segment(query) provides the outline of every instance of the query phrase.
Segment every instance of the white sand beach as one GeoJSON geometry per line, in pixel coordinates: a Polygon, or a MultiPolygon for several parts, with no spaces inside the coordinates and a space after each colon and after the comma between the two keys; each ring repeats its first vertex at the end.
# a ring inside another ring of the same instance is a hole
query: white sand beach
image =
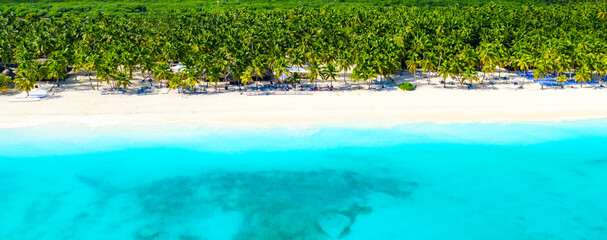
{"type": "MultiPolygon", "coordinates": [[[[172,90],[169,94],[160,94],[140,96],[134,93],[111,95],[103,95],[97,90],[82,90],[90,86],[89,80],[82,80],[79,87],[69,87],[69,81],[49,93],[46,98],[38,102],[8,102],[15,95],[0,95],[0,126],[6,128],[56,122],[73,122],[104,125],[119,123],[141,124],[159,122],[205,124],[298,125],[318,124],[389,125],[425,121],[441,122],[496,121],[555,121],[600,118],[607,118],[607,89],[597,86],[569,86],[565,88],[551,87],[541,90],[539,84],[527,82],[522,90],[518,85],[500,81],[482,88],[475,87],[471,89],[459,84],[448,85],[445,90],[437,78],[433,78],[430,86],[425,79],[417,81],[418,87],[415,91],[404,92],[393,85],[383,89],[375,83],[370,91],[365,83],[344,85],[342,81],[335,82],[336,91],[315,91],[310,95],[290,95],[248,96],[239,92],[237,86],[230,86],[231,91],[221,90],[217,93],[214,87],[209,87],[206,93],[180,95],[172,90]]],[[[413,78],[408,75],[395,79],[400,82],[413,78]]],[[[328,83],[319,83],[322,87],[328,83]]],[[[52,87],[51,82],[46,87],[52,87]]]]}

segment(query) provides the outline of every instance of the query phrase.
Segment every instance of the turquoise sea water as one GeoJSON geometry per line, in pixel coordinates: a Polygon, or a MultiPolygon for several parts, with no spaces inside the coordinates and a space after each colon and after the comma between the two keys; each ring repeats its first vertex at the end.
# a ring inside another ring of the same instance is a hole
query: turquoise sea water
{"type": "Polygon", "coordinates": [[[571,122],[511,124],[507,123],[411,124],[388,128],[369,129],[329,127],[319,128],[266,128],[248,129],[244,127],[114,126],[100,127],[48,125],[0,130],[0,239],[176,239],[180,240],[261,239],[579,239],[607,239],[607,119],[571,122]]]}

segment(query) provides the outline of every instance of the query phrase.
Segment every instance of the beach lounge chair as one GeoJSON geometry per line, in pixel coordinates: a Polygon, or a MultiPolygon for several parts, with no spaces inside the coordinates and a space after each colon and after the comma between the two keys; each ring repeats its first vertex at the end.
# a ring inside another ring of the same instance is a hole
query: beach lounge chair
{"type": "Polygon", "coordinates": [[[533,72],[528,71],[526,72],[516,72],[517,75],[522,76],[533,76],[533,72]]]}
{"type": "Polygon", "coordinates": [[[163,89],[160,89],[159,93],[162,94],[168,94],[169,92],[169,88],[165,87],[161,88],[163,89]]]}
{"type": "Polygon", "coordinates": [[[40,98],[44,98],[48,92],[48,90],[44,89],[33,89],[29,94],[29,95],[25,92],[21,92],[21,93],[15,96],[15,98],[21,99],[24,98],[35,97],[40,98]]]}

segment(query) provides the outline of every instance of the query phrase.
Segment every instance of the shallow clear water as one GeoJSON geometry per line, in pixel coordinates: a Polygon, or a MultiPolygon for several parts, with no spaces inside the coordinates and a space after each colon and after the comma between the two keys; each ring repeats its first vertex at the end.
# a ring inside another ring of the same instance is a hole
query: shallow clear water
{"type": "Polygon", "coordinates": [[[606,239],[607,226],[607,120],[569,122],[511,124],[493,123],[440,124],[424,123],[377,129],[352,129],[331,127],[298,129],[272,128],[262,129],[159,126],[113,126],[109,127],[61,126],[54,125],[0,130],[0,239],[168,239],[191,240],[240,239],[563,239],[606,239]]]}

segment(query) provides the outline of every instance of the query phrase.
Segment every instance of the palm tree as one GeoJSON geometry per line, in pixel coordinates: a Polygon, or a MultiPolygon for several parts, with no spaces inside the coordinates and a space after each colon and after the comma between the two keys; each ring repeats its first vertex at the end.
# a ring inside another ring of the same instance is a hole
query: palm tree
{"type": "Polygon", "coordinates": [[[368,82],[368,89],[371,89],[370,84],[372,79],[376,78],[378,75],[378,74],[374,68],[370,67],[366,67],[363,72],[364,76],[363,80],[368,82]]]}
{"type": "Polygon", "coordinates": [[[347,84],[346,77],[346,71],[349,70],[352,63],[350,59],[345,57],[337,60],[337,67],[341,70],[339,71],[343,71],[343,78],[344,84],[348,85],[347,84]]]}
{"type": "Polygon", "coordinates": [[[162,86],[162,81],[164,80],[168,80],[172,79],[173,75],[168,64],[163,62],[164,63],[157,63],[154,68],[153,71],[154,76],[158,82],[160,87],[161,84],[162,86]]]}
{"type": "Polygon", "coordinates": [[[51,60],[47,62],[48,66],[48,77],[54,79],[56,79],[56,87],[58,84],[59,79],[64,79],[67,75],[66,71],[67,63],[66,59],[61,56],[59,57],[51,60]]]}
{"type": "Polygon", "coordinates": [[[37,79],[34,74],[32,74],[24,68],[22,68],[18,73],[15,78],[15,79],[14,83],[16,88],[20,89],[21,92],[25,91],[27,94],[27,96],[29,96],[29,92],[33,89],[37,81],[37,79]]]}
{"type": "Polygon", "coordinates": [[[47,68],[39,62],[35,61],[25,61],[20,63],[17,69],[17,74],[14,81],[15,87],[20,89],[21,92],[25,91],[29,97],[29,92],[34,88],[38,80],[46,78],[47,74],[47,68]]]}
{"type": "Polygon", "coordinates": [[[85,55],[81,53],[77,53],[75,57],[74,68],[74,72],[79,72],[83,70],[85,70],[87,74],[88,79],[92,89],[95,90],[91,77],[92,72],[96,69],[96,66],[94,61],[89,61],[89,58],[90,59],[96,56],[97,55],[88,56],[90,55],[85,55]]]}
{"type": "Polygon", "coordinates": [[[308,72],[306,75],[306,77],[310,79],[310,83],[311,83],[317,80],[321,75],[321,69],[316,61],[312,61],[308,66],[308,69],[307,67],[308,72]]]}
{"type": "Polygon", "coordinates": [[[297,72],[293,72],[291,76],[288,77],[290,78],[288,78],[291,84],[293,84],[294,87],[295,85],[296,84],[300,84],[299,78],[300,79],[302,79],[304,77],[301,73],[297,72]]]}
{"type": "Polygon", "coordinates": [[[463,73],[463,75],[461,81],[462,83],[468,80],[470,85],[474,84],[473,83],[473,82],[477,82],[480,80],[477,76],[477,73],[475,68],[473,67],[466,67],[463,73]]]}
{"type": "Polygon", "coordinates": [[[253,70],[256,75],[256,77],[259,81],[259,78],[262,78],[262,80],[264,76],[267,71],[267,69],[261,58],[262,57],[255,57],[257,58],[253,59],[252,64],[253,70]]]}
{"type": "Polygon", "coordinates": [[[183,84],[184,88],[188,88],[194,92],[195,94],[196,90],[196,86],[200,83],[200,79],[197,76],[197,70],[196,68],[188,67],[184,74],[183,84]]]}
{"type": "Polygon", "coordinates": [[[288,73],[287,66],[287,60],[283,58],[279,58],[281,59],[276,60],[272,65],[273,70],[275,79],[279,79],[282,75],[288,73]]]}
{"type": "Polygon", "coordinates": [[[559,86],[563,87],[563,85],[561,84],[568,82],[568,78],[566,74],[561,74],[563,75],[559,75],[556,79],[556,80],[559,84],[559,86]]]}
{"type": "Polygon", "coordinates": [[[330,61],[322,68],[321,73],[320,73],[323,79],[332,81],[330,82],[331,90],[333,87],[332,83],[339,76],[337,68],[334,62],[332,61],[330,61]]]}
{"type": "Polygon", "coordinates": [[[483,77],[483,83],[486,79],[487,72],[488,73],[493,73],[495,68],[494,64],[496,61],[496,57],[492,49],[494,45],[485,43],[483,44],[477,48],[477,52],[480,63],[482,67],[483,77]]]}
{"type": "Polygon", "coordinates": [[[579,83],[580,83],[580,87],[584,86],[582,84],[586,83],[591,80],[591,73],[587,66],[582,66],[582,68],[578,70],[576,76],[574,77],[576,82],[579,83]]]}
{"type": "Polygon", "coordinates": [[[219,67],[215,66],[211,66],[208,71],[207,78],[207,82],[210,83],[215,83],[215,89],[217,92],[218,88],[217,87],[219,82],[220,82],[221,73],[221,69],[219,67]]]}
{"type": "Polygon", "coordinates": [[[129,77],[129,72],[125,70],[121,70],[123,71],[119,71],[113,76],[114,82],[115,80],[116,89],[120,89],[121,88],[125,90],[131,85],[130,76],[129,77]]]}
{"type": "MultiPolygon", "coordinates": [[[[252,81],[253,71],[248,69],[246,70],[240,74],[240,79],[242,84],[246,86],[248,84],[252,81]]],[[[246,91],[246,88],[245,89],[246,91]]]]}
{"type": "MultiPolygon", "coordinates": [[[[513,60],[513,61],[520,71],[527,72],[528,68],[529,70],[529,65],[531,61],[530,57],[529,56],[525,54],[526,55],[521,55],[513,60]]],[[[524,86],[525,82],[525,77],[523,77],[523,81],[521,87],[524,86]]]]}
{"type": "Polygon", "coordinates": [[[183,90],[184,92],[186,86],[183,80],[183,74],[181,73],[176,73],[178,74],[173,74],[168,81],[168,85],[169,89],[176,89],[181,88],[180,92],[183,93],[183,90]]]}
{"type": "Polygon", "coordinates": [[[410,58],[406,60],[406,64],[408,68],[409,72],[410,72],[413,74],[413,78],[416,83],[416,75],[417,69],[419,65],[419,59],[417,53],[414,53],[410,58]]]}
{"type": "Polygon", "coordinates": [[[446,82],[447,78],[451,76],[451,71],[450,73],[451,68],[451,64],[449,60],[445,60],[438,68],[438,75],[443,77],[442,78],[443,88],[446,88],[446,82]]]}
{"type": "MultiPolygon", "coordinates": [[[[536,61],[535,66],[535,70],[533,73],[534,78],[538,80],[540,80],[545,77],[547,76],[549,70],[547,69],[547,65],[545,65],[545,62],[541,61],[536,61]]],[[[541,85],[541,89],[543,90],[544,88],[543,84],[539,84],[541,85]]]]}
{"type": "MultiPolygon", "coordinates": [[[[421,60],[420,64],[422,68],[422,72],[427,73],[426,77],[428,77],[429,79],[430,74],[431,71],[435,71],[436,69],[436,65],[434,65],[434,62],[430,59],[432,58],[426,58],[428,59],[421,60]]],[[[427,80],[429,81],[431,80],[427,80]]]]}

